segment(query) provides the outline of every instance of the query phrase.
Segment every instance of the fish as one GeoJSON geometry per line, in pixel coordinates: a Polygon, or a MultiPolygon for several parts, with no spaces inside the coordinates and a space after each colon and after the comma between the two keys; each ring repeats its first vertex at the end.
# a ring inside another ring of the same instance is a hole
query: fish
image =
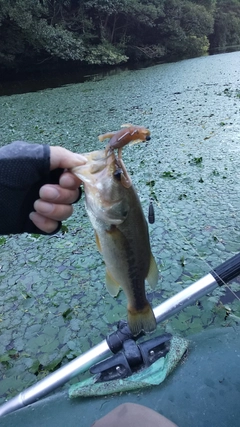
{"type": "Polygon", "coordinates": [[[130,143],[131,144],[138,143],[144,141],[148,141],[151,139],[150,134],[150,130],[142,126],[136,125],[130,124],[123,124],[120,130],[108,132],[104,134],[98,136],[98,138],[101,142],[108,138],[111,138],[106,147],[106,154],[109,150],[118,149],[118,157],[122,159],[122,147],[130,143]]]}
{"type": "Polygon", "coordinates": [[[96,243],[105,263],[106,269],[106,286],[110,294],[115,298],[122,287],[127,299],[128,325],[133,336],[138,336],[141,332],[150,333],[156,329],[156,320],[152,309],[146,297],[145,286],[145,279],[153,290],[158,282],[159,274],[157,265],[151,251],[148,227],[137,193],[126,170],[123,160],[116,157],[114,151],[110,151],[107,156],[105,149],[83,154],[87,159],[86,164],[70,169],[75,174],[82,180],[84,186],[86,210],[95,231],[96,243]]]}

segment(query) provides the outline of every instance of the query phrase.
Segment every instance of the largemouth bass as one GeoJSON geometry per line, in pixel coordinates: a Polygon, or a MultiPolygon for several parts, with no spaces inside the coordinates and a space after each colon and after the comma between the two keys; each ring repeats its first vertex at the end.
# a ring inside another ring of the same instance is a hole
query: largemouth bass
{"type": "Polygon", "coordinates": [[[106,286],[112,296],[116,296],[121,286],[128,300],[128,323],[131,331],[134,336],[138,335],[141,331],[152,332],[156,327],[156,322],[154,314],[145,294],[145,278],[151,287],[155,289],[158,279],[158,269],[150,247],[148,227],[138,196],[124,165],[122,159],[116,158],[112,150],[107,155],[105,149],[84,154],[88,163],[70,170],[84,182],[86,209],[95,232],[97,246],[103,257],[106,267],[106,286]]]}

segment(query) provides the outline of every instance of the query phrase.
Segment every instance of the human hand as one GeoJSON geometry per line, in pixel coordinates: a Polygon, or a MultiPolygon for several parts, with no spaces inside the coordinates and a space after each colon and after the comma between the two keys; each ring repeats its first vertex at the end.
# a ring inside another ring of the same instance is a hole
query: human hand
{"type": "MultiPolygon", "coordinates": [[[[34,202],[34,206],[35,212],[31,212],[29,216],[33,223],[41,230],[47,233],[51,233],[58,228],[59,222],[66,219],[73,214],[73,209],[72,205],[79,197],[79,187],[81,183],[80,179],[70,172],[66,171],[61,176],[59,180],[59,184],[46,184],[41,187],[39,193],[40,198],[34,202]]],[[[50,169],[53,170],[57,168],[67,169],[75,166],[79,166],[86,163],[85,157],[80,154],[76,154],[62,147],[54,146],[56,147],[50,146],[50,169]]]]}

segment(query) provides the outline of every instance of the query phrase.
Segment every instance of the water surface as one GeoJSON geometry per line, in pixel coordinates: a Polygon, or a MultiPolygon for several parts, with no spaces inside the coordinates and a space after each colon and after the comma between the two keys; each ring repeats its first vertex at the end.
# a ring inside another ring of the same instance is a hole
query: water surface
{"type": "MultiPolygon", "coordinates": [[[[122,123],[133,123],[148,126],[153,134],[150,143],[125,148],[124,160],[139,193],[144,210],[147,214],[150,195],[154,198],[156,222],[150,226],[151,246],[161,272],[161,280],[155,292],[147,291],[153,307],[204,275],[212,268],[239,252],[240,244],[239,212],[240,208],[240,158],[239,154],[240,140],[240,52],[237,52],[159,65],[136,71],[129,70],[97,80],[29,93],[0,97],[0,146],[21,139],[31,142],[58,145],[80,152],[95,150],[102,147],[97,138],[98,134],[118,129],[122,123]]],[[[82,200],[75,208],[75,214],[64,223],[68,232],[54,236],[23,236],[0,237],[0,362],[0,400],[16,394],[39,379],[53,369],[99,342],[114,326],[119,318],[126,318],[126,301],[123,293],[115,300],[107,293],[104,283],[104,266],[95,246],[93,232],[87,218],[82,200]]],[[[226,307],[218,301],[224,298],[224,289],[217,290],[212,296],[204,297],[199,304],[193,306],[158,327],[158,334],[164,330],[187,336],[204,328],[233,325],[240,315],[239,301],[232,293],[240,290],[239,281],[235,280],[223,301],[231,306],[232,314],[226,317],[226,307]]]]}

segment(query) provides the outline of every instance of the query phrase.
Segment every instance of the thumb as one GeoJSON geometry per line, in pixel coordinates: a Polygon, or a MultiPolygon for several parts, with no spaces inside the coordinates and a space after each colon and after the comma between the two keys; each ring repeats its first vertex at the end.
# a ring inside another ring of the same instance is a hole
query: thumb
{"type": "Polygon", "coordinates": [[[52,170],[57,168],[61,168],[66,169],[85,164],[87,160],[83,155],[76,153],[74,153],[62,147],[58,146],[50,146],[50,169],[52,170]]]}

